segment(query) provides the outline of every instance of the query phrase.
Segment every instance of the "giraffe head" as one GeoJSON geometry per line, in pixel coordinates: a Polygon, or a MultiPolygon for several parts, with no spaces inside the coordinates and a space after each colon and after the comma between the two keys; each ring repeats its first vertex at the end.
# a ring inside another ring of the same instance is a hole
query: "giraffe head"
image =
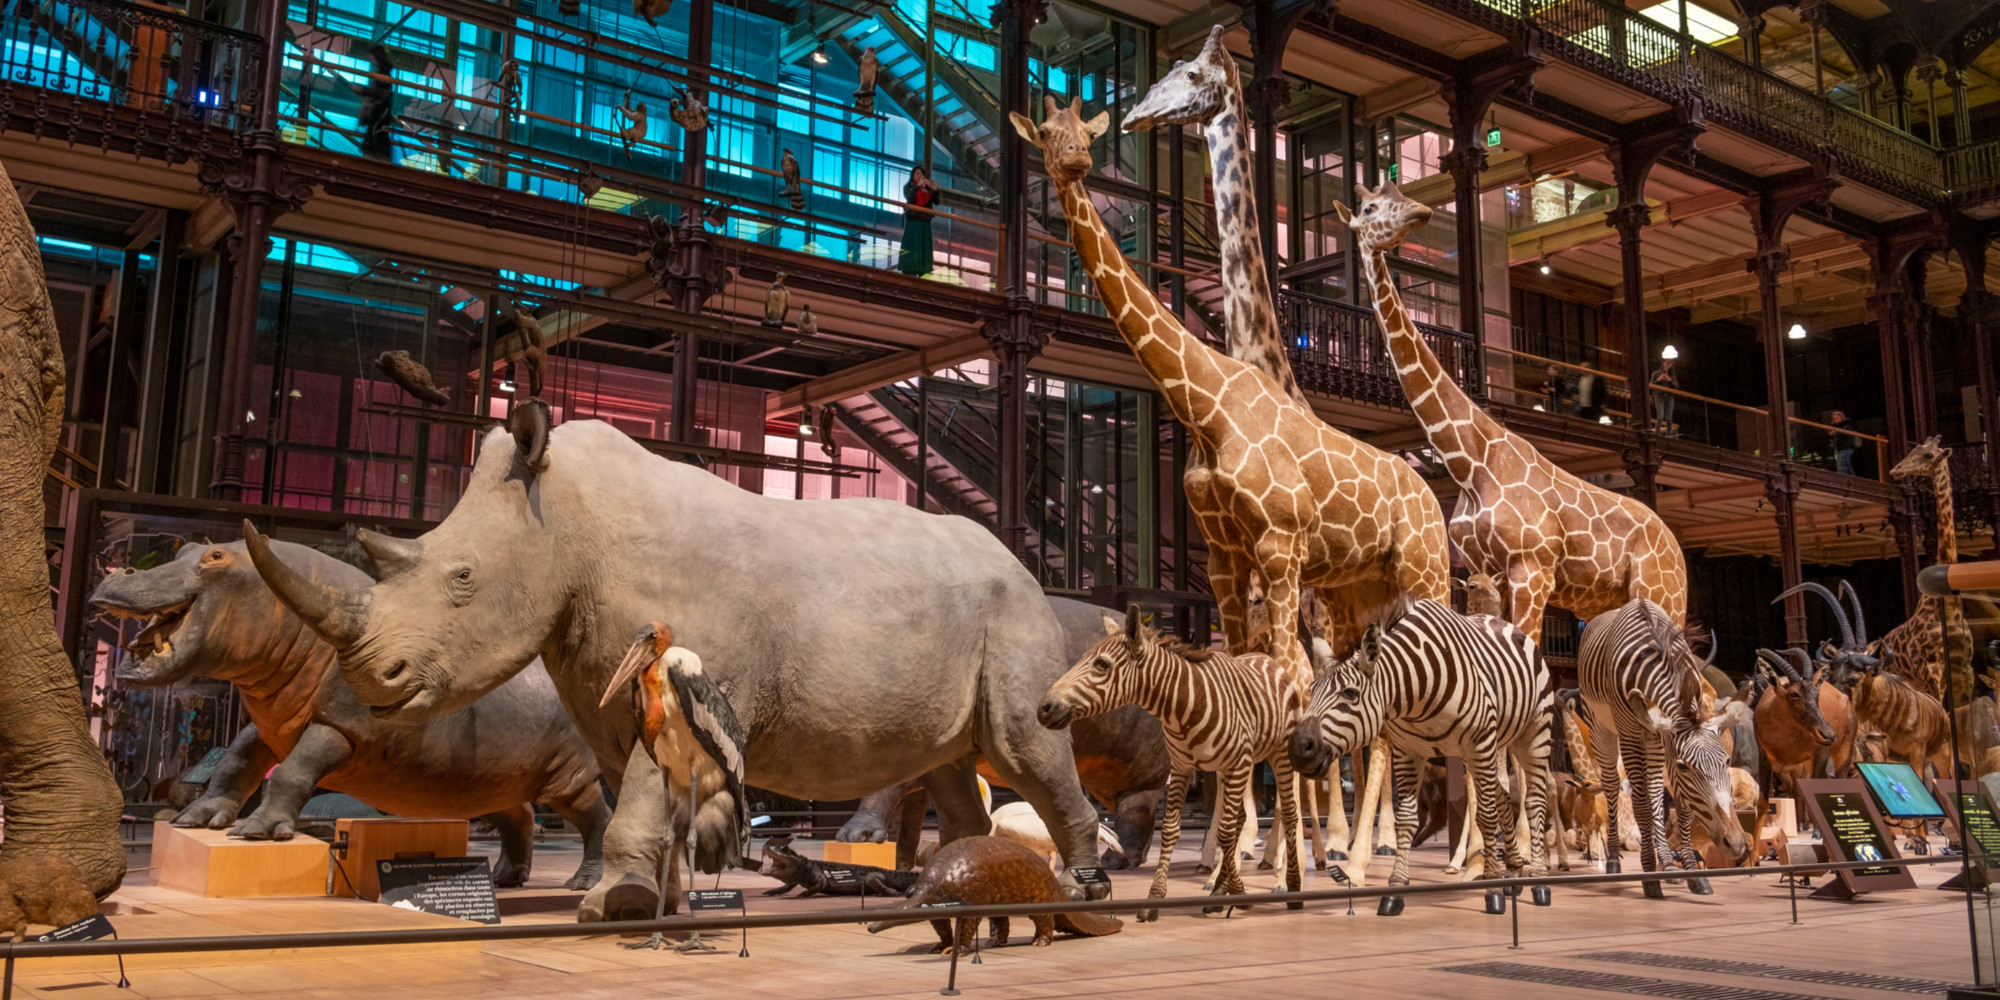
{"type": "Polygon", "coordinates": [[[1911,478],[1929,479],[1949,458],[1952,450],[1941,446],[1939,436],[1934,435],[1925,441],[1917,445],[1899,462],[1890,471],[1891,478],[1898,481],[1911,478]]]}
{"type": "Polygon", "coordinates": [[[1193,60],[1177,62],[1124,117],[1122,128],[1129,132],[1171,125],[1205,124],[1220,114],[1228,104],[1228,95],[1239,86],[1239,68],[1222,44],[1223,25],[1213,27],[1204,48],[1193,60]]]}
{"type": "Polygon", "coordinates": [[[1343,204],[1335,202],[1334,207],[1339,218],[1355,233],[1357,248],[1362,253],[1386,252],[1402,242],[1412,232],[1428,223],[1434,214],[1430,208],[1403,195],[1395,183],[1385,181],[1380,188],[1372,192],[1363,185],[1356,183],[1357,207],[1351,211],[1343,204]]]}
{"type": "Polygon", "coordinates": [[[1053,96],[1047,96],[1045,120],[1038,129],[1025,115],[1010,111],[1010,121],[1022,137],[1042,150],[1047,174],[1059,185],[1081,182],[1092,168],[1091,143],[1109,129],[1109,114],[1103,112],[1086,122],[1082,117],[1081,98],[1074,98],[1067,108],[1061,107],[1053,96]]]}

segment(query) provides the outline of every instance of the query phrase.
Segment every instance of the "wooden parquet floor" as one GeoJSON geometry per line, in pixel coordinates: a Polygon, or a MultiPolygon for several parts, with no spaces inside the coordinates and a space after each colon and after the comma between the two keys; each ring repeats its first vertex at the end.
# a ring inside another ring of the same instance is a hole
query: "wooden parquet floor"
{"type": "MultiPolygon", "coordinates": [[[[1152,1000],[1164,997],[1413,997],[1449,1000],[1658,996],[1706,1000],[1873,999],[1942,994],[1940,983],[1972,980],[1964,896],[1931,889],[1950,873],[1918,868],[1919,888],[1846,903],[1799,900],[1801,924],[1791,925],[1788,892],[1771,877],[1717,881],[1715,895],[1700,897],[1672,885],[1665,900],[1645,900],[1637,886],[1564,889],[1550,907],[1521,909],[1521,950],[1509,950],[1510,918],[1484,914],[1479,896],[1411,898],[1404,916],[1379,919],[1371,909],[1258,907],[1225,919],[1170,912],[1153,925],[1130,921],[1117,936],[982,950],[980,965],[960,960],[957,986],[971,999],[1152,1000]],[[1875,979],[1826,975],[1864,972],[1875,979]]],[[[734,932],[713,953],[688,955],[621,948],[613,937],[492,943],[475,952],[248,955],[227,964],[156,959],[134,964],[129,991],[115,988],[116,975],[20,963],[15,996],[43,1000],[147,1000],[151,998],[226,997],[235,1000],[356,1000],[419,995],[454,1000],[620,1000],[763,997],[841,1000],[937,996],[947,977],[947,959],[925,953],[935,937],[919,923],[872,936],[857,925],[752,932],[748,959],[738,958],[734,932]]],[[[331,899],[200,901],[138,883],[113,898],[128,912],[112,916],[127,937],[186,932],[198,924],[260,932],[378,926],[379,904],[331,899]],[[157,930],[140,910],[173,914],[157,930]]],[[[574,866],[574,850],[558,843],[542,847],[530,889],[502,895],[506,923],[571,920],[577,895],[555,888],[574,866]]],[[[748,889],[751,913],[783,913],[852,905],[853,900],[763,898],[768,879],[740,871],[723,877],[722,886],[748,889]]],[[[1198,881],[1190,852],[1175,864],[1174,893],[1194,892],[1198,881]]],[[[1418,851],[1417,879],[1441,881],[1442,850],[1418,851]]],[[[1113,873],[1118,897],[1143,895],[1147,873],[1113,873]]],[[[1252,891],[1276,884],[1272,872],[1250,872],[1252,891]]],[[[1032,936],[1024,922],[1015,923],[1016,942],[1032,936]]],[[[1332,887],[1315,872],[1308,888],[1332,887]]]]}

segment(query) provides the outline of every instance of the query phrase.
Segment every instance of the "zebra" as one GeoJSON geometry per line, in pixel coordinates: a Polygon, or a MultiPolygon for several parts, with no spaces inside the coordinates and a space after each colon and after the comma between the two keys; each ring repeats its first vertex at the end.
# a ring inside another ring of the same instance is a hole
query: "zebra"
{"type": "MultiPolygon", "coordinates": [[[[1749,850],[1747,838],[1734,817],[1728,756],[1717,733],[1740,720],[1740,701],[1705,722],[1700,719],[1701,684],[1698,664],[1680,627],[1656,603],[1636,598],[1618,609],[1597,615],[1585,627],[1578,655],[1579,686],[1591,718],[1590,740],[1612,817],[1618,814],[1621,787],[1615,779],[1622,755],[1635,800],[1643,871],[1661,871],[1666,861],[1688,870],[1703,867],[1701,858],[1688,843],[1693,821],[1698,817],[1713,840],[1740,860],[1749,850]],[[1666,827],[1666,797],[1670,792],[1680,811],[1681,852],[1668,847],[1666,827]]],[[[1606,872],[1619,872],[1620,837],[1607,837],[1606,872]]],[[[1647,895],[1658,896],[1658,883],[1647,883],[1647,895]]]]}
{"type": "MultiPolygon", "coordinates": [[[[1257,763],[1270,763],[1276,776],[1277,818],[1271,836],[1293,838],[1298,820],[1291,766],[1284,749],[1293,727],[1303,717],[1310,692],[1310,677],[1304,670],[1286,671],[1276,658],[1259,652],[1233,656],[1207,647],[1196,647],[1142,626],[1139,607],[1131,606],[1123,626],[1106,617],[1106,635],[1049,688],[1037,712],[1041,724],[1052,729],[1129,704],[1138,704],[1161,721],[1171,762],[1159,860],[1148,898],[1165,897],[1170,860],[1178,840],[1188,786],[1196,770],[1217,772],[1222,786],[1215,813],[1221,845],[1235,845],[1244,824],[1250,783],[1257,763]]],[[[1213,894],[1242,894],[1238,851],[1224,847],[1218,860],[1213,894]]],[[[1296,892],[1302,884],[1300,851],[1285,851],[1285,888],[1296,892]]],[[[1140,913],[1141,921],[1157,920],[1157,910],[1140,913]]]]}
{"type": "Polygon", "coordinates": [[[1379,623],[1369,625],[1355,654],[1314,682],[1308,715],[1291,737],[1292,766],[1307,774],[1319,774],[1334,757],[1387,735],[1396,790],[1397,861],[1387,884],[1408,885],[1411,842],[1416,825],[1421,762],[1436,755],[1462,756],[1474,790],[1485,868],[1480,878],[1501,878],[1500,852],[1504,851],[1511,869],[1546,875],[1548,768],[1554,700],[1553,677],[1535,641],[1506,620],[1489,616],[1464,616],[1437,602],[1420,599],[1406,601],[1386,627],[1379,623]],[[1503,775],[1504,756],[1510,752],[1524,775],[1528,845],[1520,845],[1514,820],[1515,803],[1503,775]]]}

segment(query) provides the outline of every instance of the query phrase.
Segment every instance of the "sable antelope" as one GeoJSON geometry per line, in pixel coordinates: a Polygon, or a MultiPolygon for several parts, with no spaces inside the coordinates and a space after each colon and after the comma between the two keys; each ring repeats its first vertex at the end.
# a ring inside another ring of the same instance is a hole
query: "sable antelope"
{"type": "Polygon", "coordinates": [[[1838,600],[1818,583],[1801,585],[1828,601],[1843,635],[1843,647],[1823,643],[1821,657],[1829,666],[1830,681],[1848,695],[1860,725],[1882,732],[1887,759],[1906,761],[1921,774],[1929,763],[1938,777],[1952,777],[1948,754],[1951,722],[1940,700],[1918,689],[1896,671],[1894,649],[1882,648],[1880,657],[1871,654],[1864,613],[1855,589],[1843,579],[1838,600]],[[1842,602],[1850,606],[1844,613],[1842,602]]]}

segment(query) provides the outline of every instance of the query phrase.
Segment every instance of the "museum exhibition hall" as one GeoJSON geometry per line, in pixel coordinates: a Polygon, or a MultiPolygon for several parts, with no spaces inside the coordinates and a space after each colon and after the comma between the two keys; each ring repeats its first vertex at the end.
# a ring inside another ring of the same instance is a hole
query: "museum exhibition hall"
{"type": "Polygon", "coordinates": [[[0,1000],[746,997],[1359,997],[2000,998],[2000,272],[1999,0],[91,0],[0,0],[0,931],[0,1000]]]}

